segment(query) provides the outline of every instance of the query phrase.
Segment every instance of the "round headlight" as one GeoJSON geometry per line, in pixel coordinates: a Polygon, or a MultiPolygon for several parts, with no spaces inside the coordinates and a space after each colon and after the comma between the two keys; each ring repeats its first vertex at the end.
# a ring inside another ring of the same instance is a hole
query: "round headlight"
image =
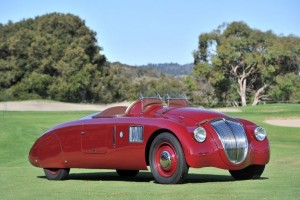
{"type": "Polygon", "coordinates": [[[196,141],[200,142],[204,142],[206,138],[206,132],[204,128],[203,127],[199,127],[195,129],[194,132],[194,137],[196,141]]]}
{"type": "Polygon", "coordinates": [[[258,126],[254,131],[255,136],[258,141],[263,141],[265,139],[266,135],[266,130],[262,127],[258,126]]]}

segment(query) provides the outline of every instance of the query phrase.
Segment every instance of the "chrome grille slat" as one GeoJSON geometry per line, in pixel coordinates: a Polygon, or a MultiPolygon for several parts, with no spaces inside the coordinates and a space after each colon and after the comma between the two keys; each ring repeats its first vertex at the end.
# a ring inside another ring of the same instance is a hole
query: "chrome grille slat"
{"type": "Polygon", "coordinates": [[[226,154],[228,159],[233,163],[236,164],[240,163],[245,160],[248,150],[248,143],[246,135],[243,126],[239,123],[235,121],[226,119],[219,119],[211,122],[211,124],[214,129],[218,135],[221,141],[226,154]]]}

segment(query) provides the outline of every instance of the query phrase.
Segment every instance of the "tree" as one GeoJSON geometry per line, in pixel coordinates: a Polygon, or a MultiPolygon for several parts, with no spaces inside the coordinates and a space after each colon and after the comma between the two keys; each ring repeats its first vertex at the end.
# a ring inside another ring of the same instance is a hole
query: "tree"
{"type": "Polygon", "coordinates": [[[242,106],[247,106],[247,96],[252,97],[253,101],[252,105],[256,105],[260,99],[266,96],[266,92],[270,85],[275,84],[275,77],[291,72],[296,74],[299,69],[299,45],[300,39],[297,37],[283,37],[277,36],[270,31],[264,32],[255,29],[251,29],[248,25],[243,22],[233,22],[229,24],[224,24],[217,29],[209,33],[204,33],[199,36],[199,49],[194,53],[195,65],[195,71],[203,72],[208,78],[214,87],[217,94],[218,98],[227,101],[229,96],[233,97],[237,95],[232,95],[234,87],[240,99],[242,106]],[[292,40],[295,44],[291,44],[292,40]],[[278,49],[280,45],[280,51],[278,49]]]}
{"type": "Polygon", "coordinates": [[[275,101],[287,102],[285,101],[292,102],[300,102],[300,76],[293,73],[289,73],[284,76],[278,76],[275,78],[276,84],[270,87],[270,96],[271,98],[277,100],[275,101]]]}
{"type": "Polygon", "coordinates": [[[106,61],[105,56],[100,54],[102,48],[98,46],[95,32],[91,31],[79,17],[69,14],[63,14],[53,13],[31,19],[24,20],[16,23],[10,23],[0,26],[0,98],[10,99],[47,98],[55,100],[75,102],[89,101],[93,102],[101,99],[102,94],[97,93],[94,88],[103,84],[105,67],[104,65],[106,61]]]}

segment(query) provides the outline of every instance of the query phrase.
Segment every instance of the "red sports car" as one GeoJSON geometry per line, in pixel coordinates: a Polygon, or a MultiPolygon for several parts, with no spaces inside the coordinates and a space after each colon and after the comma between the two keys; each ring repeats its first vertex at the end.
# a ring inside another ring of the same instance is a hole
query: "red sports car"
{"type": "Polygon", "coordinates": [[[120,176],[136,176],[140,170],[147,170],[149,165],[153,176],[158,183],[173,184],[183,182],[190,168],[215,167],[228,170],[235,179],[256,179],[260,177],[270,157],[270,149],[265,129],[247,120],[233,117],[214,111],[198,108],[190,107],[186,99],[166,99],[165,103],[161,98],[141,98],[127,107],[117,106],[77,120],[58,125],[48,130],[36,140],[29,153],[29,159],[32,165],[43,168],[47,178],[51,180],[59,180],[66,179],[71,168],[115,169],[120,176]]]}

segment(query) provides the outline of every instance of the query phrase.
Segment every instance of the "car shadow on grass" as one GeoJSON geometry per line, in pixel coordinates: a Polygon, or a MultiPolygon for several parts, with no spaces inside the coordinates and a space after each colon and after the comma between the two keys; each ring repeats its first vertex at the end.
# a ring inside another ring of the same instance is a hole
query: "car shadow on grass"
{"type": "MultiPolygon", "coordinates": [[[[244,181],[242,180],[238,180],[234,179],[231,175],[224,175],[206,174],[194,174],[190,173],[192,174],[188,174],[187,179],[186,177],[185,183],[201,183],[218,182],[227,182],[244,181]]],[[[262,177],[256,180],[264,180],[269,178],[262,177]]]]}
{"type": "MultiPolygon", "coordinates": [[[[151,172],[139,172],[137,176],[133,177],[121,177],[115,172],[91,172],[89,173],[72,173],[68,176],[67,180],[90,181],[108,181],[106,182],[113,181],[135,182],[152,182],[156,183],[151,172]]],[[[224,175],[202,174],[197,174],[189,173],[185,179],[184,183],[182,184],[193,183],[199,183],[220,182],[232,182],[237,181],[229,175],[224,175]]],[[[38,176],[38,178],[46,179],[46,177],[44,176],[38,176]]],[[[263,177],[258,180],[260,180],[268,179],[263,177]]]]}

